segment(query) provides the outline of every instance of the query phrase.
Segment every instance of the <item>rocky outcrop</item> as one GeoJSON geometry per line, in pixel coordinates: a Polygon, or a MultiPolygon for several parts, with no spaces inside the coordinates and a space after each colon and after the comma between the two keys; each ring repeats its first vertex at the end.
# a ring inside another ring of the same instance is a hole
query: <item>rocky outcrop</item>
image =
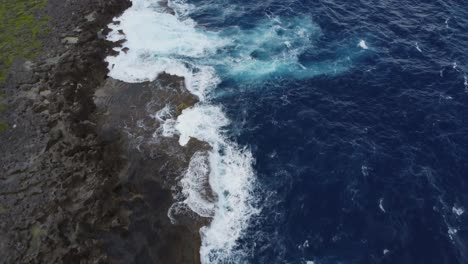
{"type": "Polygon", "coordinates": [[[42,53],[33,61],[16,60],[3,87],[6,110],[4,114],[10,128],[0,134],[0,165],[0,263],[102,263],[111,261],[104,252],[99,237],[99,232],[111,229],[122,213],[117,206],[118,198],[113,190],[118,180],[114,177],[122,167],[119,143],[102,141],[97,134],[95,110],[93,99],[95,89],[103,83],[108,69],[103,61],[111,44],[100,38],[98,32],[117,15],[130,5],[126,0],[98,1],[51,1],[43,12],[51,17],[48,26],[49,32],[43,39],[42,53]],[[86,19],[84,15],[96,13],[95,20],[86,19]],[[63,41],[73,39],[77,41],[63,41]]]}
{"type": "Polygon", "coordinates": [[[161,136],[164,119],[157,112],[173,118],[198,101],[184,88],[184,79],[163,73],[156,81],[139,84],[127,84],[107,77],[107,66],[103,59],[109,54],[114,54],[111,43],[104,39],[107,24],[130,5],[129,0],[91,0],[69,1],[50,0],[40,15],[49,17],[48,33],[42,40],[42,52],[34,61],[16,59],[6,81],[2,86],[5,96],[0,99],[6,110],[1,117],[8,121],[8,129],[0,134],[0,263],[199,263],[200,238],[198,229],[208,222],[182,207],[169,218],[168,213],[174,202],[174,196],[180,191],[177,183],[195,152],[209,150],[209,145],[192,139],[184,148],[179,145],[176,137],[161,136]]]}
{"type": "Polygon", "coordinates": [[[100,137],[111,142],[119,137],[126,166],[120,172],[118,186],[115,190],[119,197],[119,208],[125,208],[127,213],[124,218],[124,224],[114,231],[103,234],[106,248],[114,263],[199,263],[200,236],[198,231],[202,224],[206,224],[206,219],[201,219],[187,208],[183,208],[173,215],[169,210],[174,203],[173,194],[181,193],[178,186],[179,180],[188,166],[190,160],[195,152],[209,149],[208,144],[192,139],[184,148],[178,144],[178,137],[167,137],[163,135],[163,124],[180,114],[181,110],[196,103],[196,98],[186,90],[182,78],[162,73],[156,81],[139,84],[128,84],[116,80],[108,79],[105,85],[97,91],[95,99],[100,119],[98,123],[100,137]]]}

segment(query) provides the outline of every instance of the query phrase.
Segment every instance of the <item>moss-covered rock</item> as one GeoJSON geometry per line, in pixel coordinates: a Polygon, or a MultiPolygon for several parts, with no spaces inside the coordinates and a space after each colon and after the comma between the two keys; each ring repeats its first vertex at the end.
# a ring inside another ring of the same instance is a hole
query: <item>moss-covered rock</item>
{"type": "Polygon", "coordinates": [[[0,133],[1,133],[7,130],[8,128],[8,124],[1,122],[0,123],[0,133]]]}
{"type": "Polygon", "coordinates": [[[36,16],[37,11],[45,7],[47,0],[0,0],[0,83],[4,81],[8,70],[11,66],[15,58],[34,58],[38,53],[40,47],[39,36],[45,32],[45,25],[47,22],[47,17],[40,17],[36,16]]]}

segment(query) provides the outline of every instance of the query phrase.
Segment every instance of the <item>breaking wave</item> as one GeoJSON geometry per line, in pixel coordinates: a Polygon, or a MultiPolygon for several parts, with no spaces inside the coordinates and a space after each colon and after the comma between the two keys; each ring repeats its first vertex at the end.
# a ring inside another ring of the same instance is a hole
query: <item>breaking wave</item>
{"type": "Polygon", "coordinates": [[[254,159],[249,149],[238,145],[226,135],[224,130],[230,123],[221,106],[213,103],[211,92],[224,80],[232,79],[238,82],[254,81],[280,75],[296,78],[307,78],[322,74],[332,74],[348,69],[350,57],[312,62],[305,62],[300,59],[303,53],[313,48],[314,42],[321,34],[320,29],[309,17],[277,17],[267,16],[252,27],[244,28],[233,26],[215,30],[201,27],[190,17],[190,13],[195,7],[182,1],[170,1],[167,6],[175,12],[169,12],[156,0],[132,0],[133,6],[108,26],[112,29],[108,40],[124,42],[121,48],[115,48],[119,55],[107,58],[111,77],[127,82],[134,83],[155,80],[159,74],[163,72],[184,77],[187,90],[199,97],[200,102],[193,107],[184,110],[177,120],[165,119],[162,136],[178,135],[180,145],[184,146],[192,137],[208,143],[212,147],[208,153],[198,152],[193,156],[188,169],[181,180],[182,192],[185,198],[184,203],[196,213],[204,217],[212,217],[211,225],[201,228],[202,241],[201,256],[202,263],[238,263],[248,256],[237,245],[252,216],[258,214],[260,209],[255,206],[255,195],[253,191],[255,184],[254,159]],[[211,188],[213,199],[209,199],[206,191],[211,188]]]}

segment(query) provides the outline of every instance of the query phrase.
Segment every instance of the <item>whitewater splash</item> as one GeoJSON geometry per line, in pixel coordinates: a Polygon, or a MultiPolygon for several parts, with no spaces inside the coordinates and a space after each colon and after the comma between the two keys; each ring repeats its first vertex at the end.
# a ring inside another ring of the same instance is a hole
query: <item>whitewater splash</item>
{"type": "MultiPolygon", "coordinates": [[[[180,0],[168,2],[168,6],[175,12],[169,12],[155,0],[132,0],[133,4],[121,17],[114,19],[120,22],[108,25],[112,30],[107,39],[113,41],[124,41],[123,47],[115,49],[120,52],[118,56],[107,58],[111,77],[130,83],[155,80],[159,74],[163,72],[184,77],[187,89],[199,98],[200,103],[191,108],[184,110],[177,120],[165,117],[161,132],[154,135],[179,136],[179,142],[183,147],[191,137],[206,142],[212,147],[209,153],[198,152],[194,155],[186,172],[181,181],[184,203],[193,211],[201,216],[212,217],[211,225],[201,228],[202,244],[200,251],[202,263],[239,263],[248,257],[237,244],[252,217],[260,210],[254,206],[255,198],[253,191],[255,184],[255,176],[253,168],[254,158],[249,150],[239,146],[226,137],[223,129],[231,123],[220,106],[212,104],[212,92],[221,82],[220,75],[225,79],[233,79],[238,83],[264,80],[273,76],[281,75],[296,78],[308,78],[322,74],[333,74],[348,69],[348,55],[342,64],[342,59],[307,62],[301,61],[301,55],[312,48],[315,39],[321,34],[320,29],[307,17],[280,18],[268,16],[253,27],[245,29],[235,26],[231,26],[215,32],[199,27],[189,16],[193,7],[180,0]],[[206,179],[208,179],[215,201],[206,199],[206,179]]],[[[154,116],[162,120],[168,110],[164,109],[154,116]]]]}
{"type": "Polygon", "coordinates": [[[201,258],[203,263],[237,263],[244,258],[243,253],[234,251],[238,239],[247,226],[250,217],[259,211],[253,206],[254,196],[252,189],[255,179],[252,167],[253,157],[247,149],[242,149],[224,137],[220,130],[230,123],[219,106],[202,104],[196,107],[184,111],[177,121],[176,128],[180,135],[179,144],[186,145],[191,137],[207,142],[213,149],[206,158],[199,154],[194,155],[188,170],[182,182],[183,189],[187,194],[186,202],[192,210],[204,216],[213,216],[210,226],[201,228],[202,239],[201,258]],[[194,187],[200,185],[196,183],[197,179],[208,172],[210,186],[217,199],[214,212],[210,215],[210,206],[199,194],[199,192],[193,193],[194,187]],[[209,170],[204,166],[209,163],[209,170]]]}
{"type": "MultiPolygon", "coordinates": [[[[220,81],[212,66],[197,64],[196,59],[207,57],[225,44],[224,40],[215,34],[197,31],[195,21],[181,16],[187,9],[187,5],[170,3],[178,15],[174,16],[161,10],[157,2],[145,0],[133,0],[133,6],[117,19],[121,23],[109,25],[113,30],[107,38],[112,41],[126,40],[124,46],[130,48],[126,53],[119,47],[120,55],[107,58],[111,77],[128,82],[141,82],[156,79],[159,74],[164,72],[185,77],[186,88],[199,97],[200,103],[189,109],[184,110],[177,120],[165,119],[163,135],[170,136],[176,134],[180,136],[179,142],[182,146],[188,143],[190,138],[195,138],[208,143],[212,149],[207,154],[199,152],[193,156],[188,169],[181,182],[186,204],[195,212],[204,217],[212,217],[211,225],[201,228],[202,245],[200,252],[202,263],[235,263],[243,258],[243,253],[235,250],[237,241],[246,227],[251,216],[258,211],[253,205],[253,197],[252,190],[255,178],[252,166],[254,160],[250,152],[230,141],[223,133],[222,129],[229,124],[229,120],[223,112],[220,106],[210,104],[207,95],[220,81]],[[208,201],[204,198],[206,189],[202,184],[206,176],[217,201],[208,201]]],[[[155,114],[155,118],[161,118],[165,111],[155,114]]]]}
{"type": "Polygon", "coordinates": [[[187,86],[197,96],[202,97],[219,83],[218,75],[226,79],[232,79],[239,83],[253,81],[261,81],[274,76],[291,77],[297,79],[310,78],[319,75],[340,73],[348,69],[351,62],[359,53],[338,43],[335,57],[323,58],[316,53],[316,42],[322,34],[320,29],[308,16],[288,17],[278,17],[268,16],[258,20],[254,26],[249,28],[230,26],[212,31],[197,26],[196,22],[189,18],[190,11],[195,8],[182,1],[169,1],[168,5],[176,12],[175,16],[164,11],[156,0],[133,0],[133,6],[118,18],[120,25],[108,25],[113,30],[107,38],[112,41],[126,40],[124,45],[130,49],[116,57],[108,57],[112,77],[130,82],[141,82],[155,79],[159,73],[164,71],[168,73],[186,77],[187,86]],[[300,57],[307,53],[316,59],[304,59],[300,57]],[[121,34],[118,30],[122,30],[125,34],[121,34]]]}

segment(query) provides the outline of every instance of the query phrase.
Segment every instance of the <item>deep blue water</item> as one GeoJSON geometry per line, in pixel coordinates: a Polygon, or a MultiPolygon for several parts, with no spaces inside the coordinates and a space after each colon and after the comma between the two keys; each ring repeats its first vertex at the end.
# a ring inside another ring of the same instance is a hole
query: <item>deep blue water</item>
{"type": "MultiPolygon", "coordinates": [[[[199,24],[211,30],[217,30],[236,25],[245,32],[255,28],[265,19],[277,17],[295,24],[278,34],[286,34],[306,21],[313,23],[306,30],[318,29],[309,37],[310,45],[300,51],[299,62],[307,68],[314,68],[316,73],[297,76],[288,70],[277,71],[258,78],[249,77],[249,69],[237,76],[220,67],[219,72],[227,72],[217,90],[216,102],[222,104],[233,122],[229,129],[233,139],[250,148],[256,160],[255,167],[258,179],[257,192],[262,211],[253,221],[240,243],[241,247],[252,253],[249,263],[352,263],[450,263],[468,263],[468,225],[466,213],[461,213],[468,205],[468,57],[468,6],[466,1],[362,0],[358,1],[332,0],[272,0],[253,3],[247,0],[205,1],[188,1],[198,7],[190,16],[199,24]],[[368,50],[358,47],[359,40],[365,40],[368,50]]],[[[276,53],[267,48],[259,48],[250,55],[267,61],[276,53]]]]}

